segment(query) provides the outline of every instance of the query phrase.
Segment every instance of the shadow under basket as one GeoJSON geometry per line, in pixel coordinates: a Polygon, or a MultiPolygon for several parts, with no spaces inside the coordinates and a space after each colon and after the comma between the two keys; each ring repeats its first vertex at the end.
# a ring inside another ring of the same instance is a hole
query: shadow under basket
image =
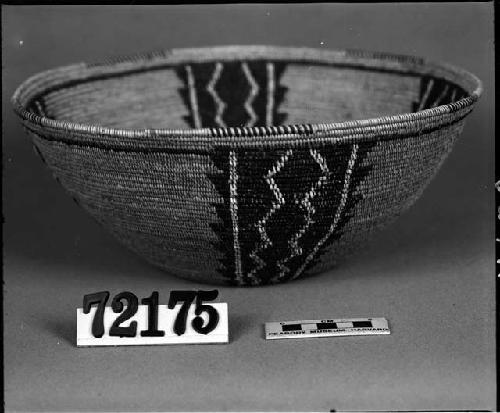
{"type": "Polygon", "coordinates": [[[340,51],[260,46],[228,46],[208,48],[172,50],[116,59],[96,64],[77,64],[43,72],[28,79],[17,90],[12,99],[15,110],[32,139],[36,150],[60,183],[79,204],[121,242],[141,256],[172,274],[203,282],[250,286],[281,282],[328,269],[347,252],[355,250],[370,233],[388,224],[416,201],[448,155],[481,92],[481,83],[474,75],[450,65],[430,62],[420,58],[354,51],[340,51]]]}

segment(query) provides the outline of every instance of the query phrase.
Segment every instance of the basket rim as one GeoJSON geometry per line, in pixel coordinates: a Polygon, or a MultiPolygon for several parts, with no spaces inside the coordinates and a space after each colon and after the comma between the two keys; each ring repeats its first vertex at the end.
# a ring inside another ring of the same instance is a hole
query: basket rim
{"type": "MultiPolygon", "coordinates": [[[[125,139],[137,143],[148,146],[154,140],[156,146],[163,144],[157,139],[162,138],[165,146],[173,145],[187,147],[191,144],[212,145],[225,145],[252,146],[264,142],[268,144],[292,140],[307,134],[311,137],[315,135],[333,134],[332,139],[357,141],[374,138],[378,133],[387,134],[387,129],[423,132],[427,129],[434,129],[445,123],[444,118],[462,119],[471,111],[474,104],[482,94],[483,88],[481,80],[469,71],[447,63],[406,55],[351,49],[338,50],[302,47],[233,45],[169,49],[112,58],[98,63],[81,63],[63,66],[40,72],[28,78],[18,86],[11,99],[15,113],[36,131],[51,130],[58,133],[74,136],[81,135],[95,139],[99,136],[105,136],[106,140],[100,146],[113,148],[112,140],[118,143],[125,139]],[[77,81],[94,73],[122,73],[134,67],[139,67],[146,71],[165,63],[174,65],[198,61],[232,60],[237,59],[266,59],[311,63],[324,63],[328,65],[357,64],[369,70],[383,70],[420,75],[438,75],[446,79],[451,79],[468,92],[468,96],[454,102],[419,111],[354,120],[327,123],[287,124],[280,126],[261,126],[193,128],[178,129],[150,128],[133,129],[108,127],[54,119],[31,112],[22,101],[21,96],[26,92],[31,101],[33,97],[27,91],[37,82],[49,78],[71,76],[77,81]],[[252,137],[257,140],[251,142],[240,137],[252,137]],[[369,136],[363,137],[362,131],[370,131],[369,136]]],[[[78,139],[70,138],[72,144],[78,144],[78,139]]],[[[67,140],[54,138],[50,140],[64,142],[67,140]]]]}

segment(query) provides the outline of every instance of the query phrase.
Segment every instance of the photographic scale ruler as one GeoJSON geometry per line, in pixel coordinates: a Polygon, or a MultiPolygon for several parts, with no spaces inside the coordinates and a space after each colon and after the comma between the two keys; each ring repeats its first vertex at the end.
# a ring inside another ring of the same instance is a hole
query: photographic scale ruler
{"type": "Polygon", "coordinates": [[[390,334],[387,318],[348,318],[346,319],[331,319],[272,322],[265,323],[265,339],[301,338],[362,335],[377,335],[390,334]]]}

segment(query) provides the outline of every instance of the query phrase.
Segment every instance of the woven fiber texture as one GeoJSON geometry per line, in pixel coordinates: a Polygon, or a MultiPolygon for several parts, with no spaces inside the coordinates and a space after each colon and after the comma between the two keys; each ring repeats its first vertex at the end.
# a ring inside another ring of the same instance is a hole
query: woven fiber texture
{"type": "Polygon", "coordinates": [[[353,51],[339,51],[261,46],[227,46],[210,48],[172,50],[116,59],[99,63],[71,65],[34,75],[19,87],[12,98],[14,108],[33,140],[35,150],[75,201],[124,244],[150,262],[175,275],[204,282],[251,286],[282,282],[331,268],[339,259],[356,250],[370,234],[390,223],[417,200],[453,147],[467,117],[481,93],[481,83],[474,75],[449,65],[430,62],[420,58],[353,51]]]}

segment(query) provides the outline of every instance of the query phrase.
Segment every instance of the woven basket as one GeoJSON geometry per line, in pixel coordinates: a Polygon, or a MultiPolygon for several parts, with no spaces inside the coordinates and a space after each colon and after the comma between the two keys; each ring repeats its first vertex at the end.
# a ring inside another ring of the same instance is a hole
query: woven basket
{"type": "Polygon", "coordinates": [[[77,64],[40,73],[25,81],[13,95],[14,108],[33,139],[35,150],[75,201],[128,247],[152,263],[176,275],[200,281],[248,286],[280,282],[329,269],[339,258],[356,249],[369,234],[386,225],[415,202],[446,158],[481,92],[481,83],[475,76],[463,70],[417,58],[360,52],[255,46],[230,46],[210,48],[174,50],[112,60],[95,64],[77,64]]]}

